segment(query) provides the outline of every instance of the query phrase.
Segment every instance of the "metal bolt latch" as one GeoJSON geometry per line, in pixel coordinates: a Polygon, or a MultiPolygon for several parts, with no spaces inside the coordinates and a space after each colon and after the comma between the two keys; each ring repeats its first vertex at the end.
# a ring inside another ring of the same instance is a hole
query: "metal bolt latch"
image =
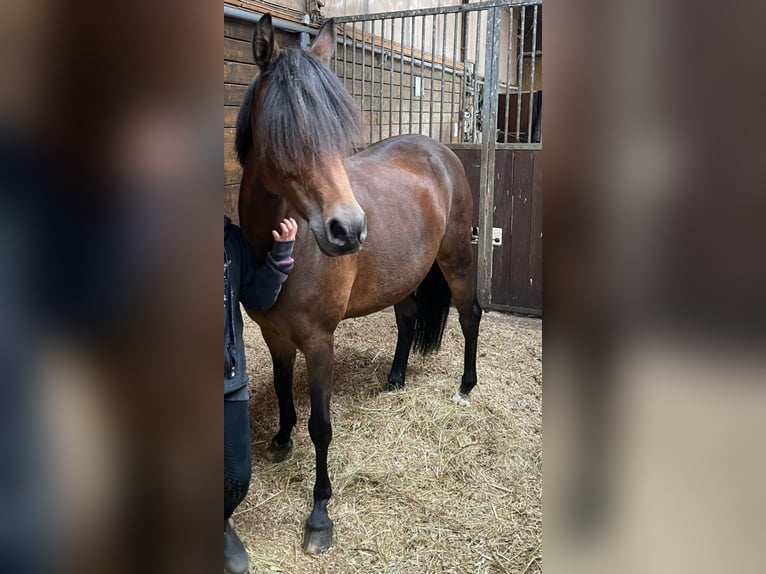
{"type": "MultiPolygon", "coordinates": [[[[492,243],[493,247],[502,246],[502,228],[493,227],[492,232],[492,243]]],[[[471,244],[478,244],[479,234],[478,227],[472,227],[471,244]]]]}

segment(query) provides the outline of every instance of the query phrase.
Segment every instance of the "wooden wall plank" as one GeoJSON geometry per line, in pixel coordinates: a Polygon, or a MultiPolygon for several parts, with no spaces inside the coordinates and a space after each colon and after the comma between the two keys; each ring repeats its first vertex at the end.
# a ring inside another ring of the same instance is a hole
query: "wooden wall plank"
{"type": "Polygon", "coordinates": [[[234,146],[234,142],[236,130],[233,128],[224,128],[224,184],[230,184],[239,183],[241,178],[242,170],[239,164],[234,146]]]}
{"type": "Polygon", "coordinates": [[[224,161],[224,185],[235,184],[239,184],[242,176],[242,169],[235,157],[224,161]]]}
{"type": "Polygon", "coordinates": [[[234,145],[235,140],[236,128],[224,128],[224,162],[232,158],[236,159],[236,153],[234,145]]]}
{"type": "Polygon", "coordinates": [[[237,116],[239,112],[239,106],[224,106],[224,128],[233,128],[236,126],[236,122],[237,116]]]}
{"type": "Polygon", "coordinates": [[[480,168],[481,164],[481,149],[455,149],[454,152],[462,162],[470,185],[474,205],[472,225],[474,226],[478,225],[478,217],[480,168]]]}
{"type": "Polygon", "coordinates": [[[492,282],[492,304],[507,304],[509,296],[509,285],[513,279],[511,275],[511,252],[510,247],[512,231],[512,203],[511,199],[514,155],[511,150],[497,150],[495,161],[495,172],[494,211],[493,226],[503,230],[503,242],[501,246],[493,247],[492,282]]]}
{"type": "Polygon", "coordinates": [[[256,74],[259,69],[253,64],[248,64],[224,61],[224,83],[248,86],[256,74]]]}
{"type": "Polygon", "coordinates": [[[239,183],[234,184],[224,185],[224,213],[230,217],[235,224],[239,224],[238,207],[239,183]]]}
{"type": "Polygon", "coordinates": [[[529,265],[529,281],[527,297],[529,307],[542,310],[542,236],[543,232],[542,221],[542,195],[543,191],[542,180],[543,173],[541,152],[532,152],[534,160],[532,187],[532,200],[530,234],[529,265]]]}
{"type": "Polygon", "coordinates": [[[230,105],[239,106],[243,99],[248,86],[232,84],[224,84],[224,106],[230,105]]]}
{"type": "MultiPolygon", "coordinates": [[[[472,226],[478,226],[479,185],[480,175],[481,149],[455,149],[454,152],[462,162],[470,185],[474,206],[473,213],[472,226]]],[[[472,265],[472,275],[474,283],[476,289],[477,271],[478,245],[472,245],[473,256],[472,265]]]]}
{"type": "Polygon", "coordinates": [[[238,62],[253,64],[255,63],[253,55],[251,42],[232,38],[224,38],[224,60],[238,62]]]}
{"type": "Polygon", "coordinates": [[[224,37],[229,38],[236,39],[248,42],[252,41],[253,34],[255,27],[254,23],[239,19],[226,17],[224,20],[224,37]]]}
{"type": "Polygon", "coordinates": [[[522,151],[514,150],[513,179],[510,250],[510,297],[505,301],[496,301],[500,303],[523,307],[530,307],[526,303],[529,281],[529,261],[532,183],[533,177],[533,151],[522,151]]]}

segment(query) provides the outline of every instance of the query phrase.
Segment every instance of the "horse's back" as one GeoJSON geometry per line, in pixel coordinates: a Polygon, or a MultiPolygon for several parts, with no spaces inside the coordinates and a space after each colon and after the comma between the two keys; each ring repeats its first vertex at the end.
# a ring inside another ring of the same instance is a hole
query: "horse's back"
{"type": "Polygon", "coordinates": [[[458,166],[462,169],[462,165],[454,152],[445,145],[432,138],[418,134],[404,134],[382,140],[371,145],[349,158],[351,162],[374,160],[393,160],[397,158],[405,157],[411,160],[421,160],[431,157],[441,158],[450,163],[449,168],[453,169],[458,166]]]}
{"type": "Polygon", "coordinates": [[[407,185],[426,184],[433,188],[434,197],[447,194],[451,204],[455,198],[460,204],[471,201],[467,178],[462,163],[455,153],[445,145],[429,137],[417,134],[407,134],[392,137],[373,144],[346,160],[346,164],[355,194],[364,196],[371,188],[377,199],[379,190],[398,184],[407,185]]]}

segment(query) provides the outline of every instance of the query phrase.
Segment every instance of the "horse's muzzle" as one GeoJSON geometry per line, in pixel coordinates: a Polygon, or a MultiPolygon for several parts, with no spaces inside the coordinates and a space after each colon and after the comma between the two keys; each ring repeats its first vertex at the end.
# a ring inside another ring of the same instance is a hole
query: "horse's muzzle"
{"type": "Polygon", "coordinates": [[[339,214],[327,220],[320,233],[315,233],[316,240],[321,251],[328,256],[339,256],[354,253],[360,250],[366,238],[367,232],[366,218],[364,212],[360,211],[352,214],[339,214]]]}

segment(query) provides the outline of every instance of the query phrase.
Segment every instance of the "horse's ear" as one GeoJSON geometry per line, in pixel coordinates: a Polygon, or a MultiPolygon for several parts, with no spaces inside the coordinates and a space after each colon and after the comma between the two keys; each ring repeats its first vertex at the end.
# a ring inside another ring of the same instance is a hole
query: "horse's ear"
{"type": "Polygon", "coordinates": [[[274,32],[271,14],[267,13],[261,17],[261,18],[256,24],[252,42],[252,46],[255,62],[263,73],[266,71],[278,56],[279,48],[274,36],[274,32]]]}
{"type": "Polygon", "coordinates": [[[336,28],[334,19],[331,18],[324,21],[315,39],[311,44],[310,49],[312,53],[326,64],[329,64],[334,52],[336,41],[336,28]]]}

